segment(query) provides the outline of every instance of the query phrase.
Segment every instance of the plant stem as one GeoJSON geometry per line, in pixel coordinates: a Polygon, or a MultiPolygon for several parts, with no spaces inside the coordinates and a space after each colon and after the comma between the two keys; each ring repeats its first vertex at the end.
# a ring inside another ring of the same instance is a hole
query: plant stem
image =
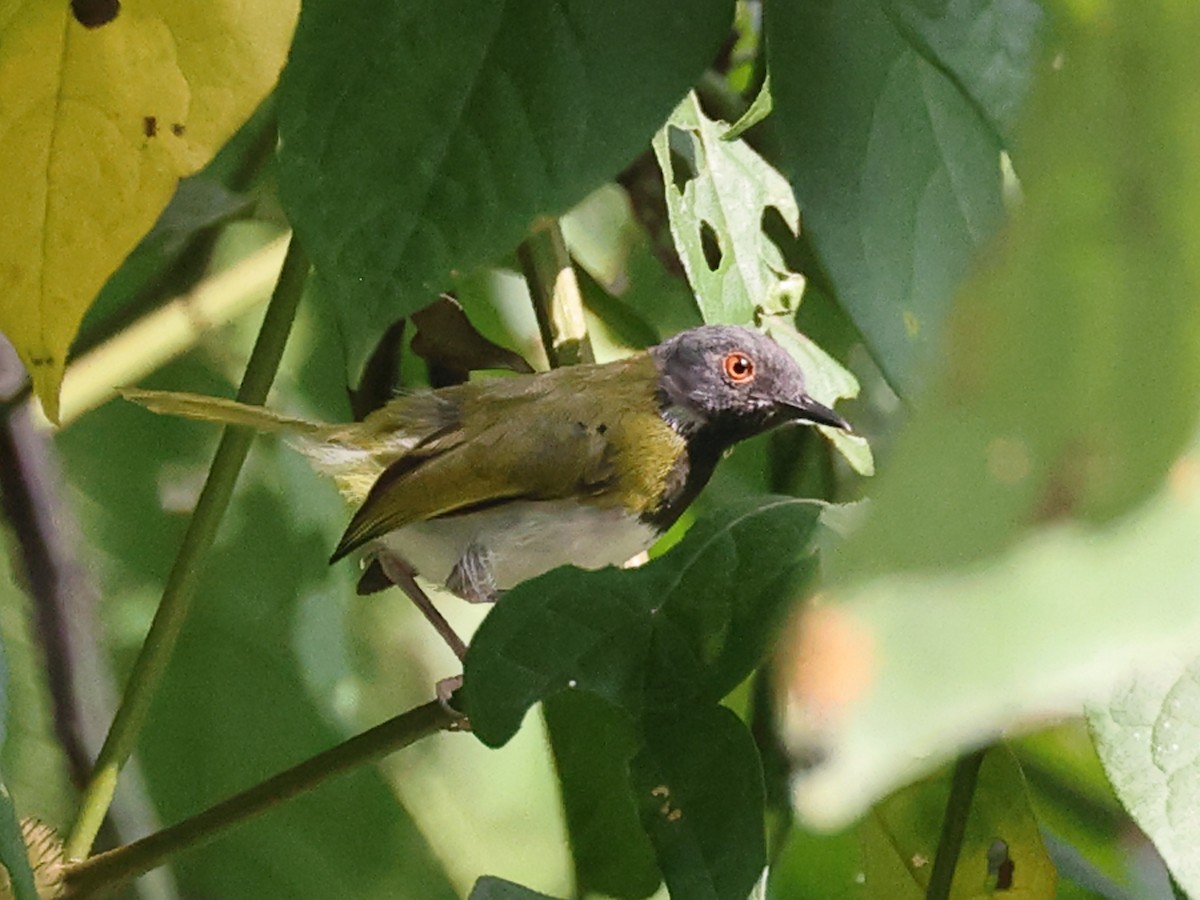
{"type": "Polygon", "coordinates": [[[987,747],[960,757],[955,764],[942,828],[925,900],[948,900],[958,859],[960,855],[978,775],[987,747]]]}
{"type": "Polygon", "coordinates": [[[412,709],[268,779],[188,819],[132,843],[68,866],[65,873],[66,889],[61,900],[78,900],[111,890],[161,864],[175,854],[210,841],[223,831],[260,814],[301,793],[312,789],[339,774],[411,744],[440,730],[452,729],[462,719],[438,702],[434,701],[412,709]]]}
{"type": "MultiPolygon", "coordinates": [[[[114,795],[119,770],[131,755],[186,618],[202,568],[202,561],[214,542],[221,519],[229,503],[237,477],[251,445],[253,433],[247,428],[226,428],[164,590],[162,598],[128,682],[124,696],[98,756],[93,774],[81,797],[80,810],[65,847],[68,859],[86,858],[114,795]]],[[[237,397],[244,403],[262,404],[274,379],[309,270],[309,262],[293,236],[237,397]]]]}
{"type": "Polygon", "coordinates": [[[518,256],[526,279],[549,362],[552,368],[594,361],[578,282],[559,223],[557,219],[536,228],[519,247],[518,256]]]}

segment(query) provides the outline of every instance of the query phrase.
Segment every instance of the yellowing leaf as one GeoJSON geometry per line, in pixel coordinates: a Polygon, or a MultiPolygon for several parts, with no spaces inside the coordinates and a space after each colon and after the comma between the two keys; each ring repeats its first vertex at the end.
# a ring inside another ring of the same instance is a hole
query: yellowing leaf
{"type": "Polygon", "coordinates": [[[152,225],[174,191],[178,179],[199,169],[245,120],[272,87],[285,60],[298,10],[298,0],[245,3],[234,0],[144,0],[140,2],[47,2],[43,0],[0,0],[0,255],[0,326],[24,361],[48,417],[57,420],[58,393],[68,349],[84,313],[101,286],[152,225]],[[83,25],[104,17],[96,12],[116,15],[104,24],[83,25]]]}

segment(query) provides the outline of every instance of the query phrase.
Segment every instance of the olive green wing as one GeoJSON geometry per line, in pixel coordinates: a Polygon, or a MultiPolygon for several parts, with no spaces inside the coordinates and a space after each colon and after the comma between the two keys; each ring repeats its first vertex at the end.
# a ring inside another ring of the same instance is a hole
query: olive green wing
{"type": "Polygon", "coordinates": [[[377,480],[349,524],[330,561],[334,561],[382,535],[410,524],[519,499],[553,499],[600,490],[612,474],[606,436],[581,418],[543,415],[527,424],[511,417],[497,422],[439,453],[405,455],[390,465],[377,480]],[[513,460],[512,465],[497,465],[500,459],[513,460]]]}
{"type": "Polygon", "coordinates": [[[384,470],[353,517],[331,559],[336,560],[375,539],[406,525],[522,499],[547,500],[599,493],[613,486],[617,475],[614,460],[629,458],[619,423],[633,411],[634,419],[652,415],[657,372],[651,359],[644,355],[605,365],[576,366],[541,374],[459,386],[456,397],[461,409],[461,428],[450,442],[434,442],[394,461],[384,470]]]}

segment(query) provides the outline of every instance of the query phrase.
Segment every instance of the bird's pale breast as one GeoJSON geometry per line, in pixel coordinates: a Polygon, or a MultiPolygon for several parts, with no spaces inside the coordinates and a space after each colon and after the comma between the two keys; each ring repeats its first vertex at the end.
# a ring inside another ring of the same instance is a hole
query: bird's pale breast
{"type": "Polygon", "coordinates": [[[572,564],[589,570],[622,563],[648,548],[658,535],[655,529],[620,507],[603,507],[571,499],[539,501],[518,501],[471,513],[415,523],[382,536],[377,543],[406,560],[422,576],[441,585],[447,582],[456,564],[474,548],[485,553],[496,589],[504,590],[559,566],[572,564]]]}

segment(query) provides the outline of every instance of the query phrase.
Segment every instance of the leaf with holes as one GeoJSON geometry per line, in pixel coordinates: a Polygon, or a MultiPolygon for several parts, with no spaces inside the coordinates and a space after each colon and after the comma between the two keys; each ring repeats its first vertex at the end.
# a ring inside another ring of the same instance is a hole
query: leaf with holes
{"type": "Polygon", "coordinates": [[[799,212],[789,183],[743,140],[722,140],[725,128],[705,115],[694,93],[688,95],[655,137],[652,145],[663,175],[672,236],[706,322],[745,324],[753,320],[756,307],[763,303],[785,269],[778,250],[763,232],[762,221],[768,209],[776,209],[793,233],[799,229],[799,212]]]}
{"type": "Polygon", "coordinates": [[[103,284],[151,227],[171,197],[179,178],[199,170],[243,123],[274,84],[288,48],[299,5],[295,0],[256,4],[227,0],[197,5],[152,0],[125,4],[104,0],[68,4],[25,0],[4,5],[0,61],[0,194],[6,198],[0,213],[0,327],[20,353],[48,417],[57,419],[58,393],[68,350],[84,314],[103,284]]]}
{"type": "MultiPolygon", "coordinates": [[[[858,396],[860,387],[856,378],[814,342],[798,331],[794,324],[794,316],[765,316],[764,323],[766,333],[784,347],[801,366],[809,393],[820,402],[831,407],[840,399],[850,399],[858,396]]],[[[825,426],[817,427],[843,456],[855,471],[868,477],[874,474],[874,460],[870,446],[865,437],[825,426]]]]}
{"type": "Polygon", "coordinates": [[[731,141],[738,139],[746,132],[767,118],[773,109],[773,103],[770,91],[770,78],[768,74],[754,99],[741,117],[722,134],[722,140],[731,141]]]}
{"type": "Polygon", "coordinates": [[[317,0],[305,4],[290,61],[280,85],[280,196],[335,308],[355,369],[388,323],[429,303],[456,270],[469,271],[513,249],[538,216],[561,214],[628,164],[717,52],[733,18],[733,0],[706,0],[685,4],[670,0],[525,0],[519,3],[463,2],[435,5],[408,0],[370,0],[347,14],[344,2],[317,0]]]}

